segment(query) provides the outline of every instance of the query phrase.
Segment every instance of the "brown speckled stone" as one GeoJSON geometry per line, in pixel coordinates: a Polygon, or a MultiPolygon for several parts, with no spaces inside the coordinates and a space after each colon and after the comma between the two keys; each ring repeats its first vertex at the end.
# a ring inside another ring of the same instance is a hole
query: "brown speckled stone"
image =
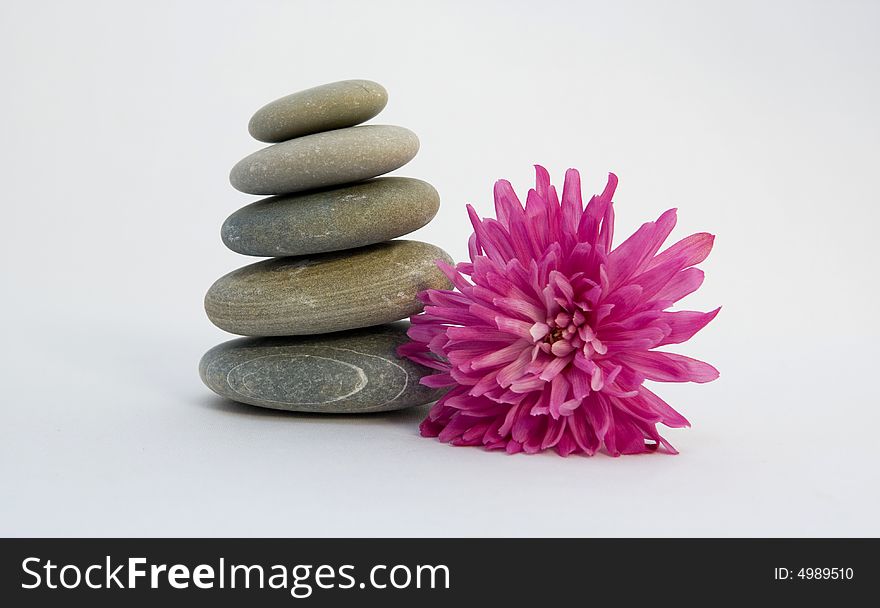
{"type": "Polygon", "coordinates": [[[301,412],[340,414],[357,414],[401,409],[436,401],[447,389],[432,389],[419,384],[420,379],[434,371],[395,355],[397,347],[407,342],[407,322],[310,337],[244,338],[228,341],[213,348],[202,357],[198,370],[203,382],[218,395],[240,402],[267,408],[301,412]]]}
{"type": "Polygon", "coordinates": [[[272,145],[247,156],[234,166],[230,174],[230,182],[237,190],[252,194],[285,194],[349,183],[378,176],[403,166],[415,156],[420,145],[415,134],[402,127],[382,125],[364,125],[309,135],[272,145]]]}
{"type": "Polygon", "coordinates": [[[432,186],[421,180],[398,177],[384,177],[344,187],[265,199],[239,209],[224,222],[221,231],[222,240],[231,250],[247,255],[272,257],[303,255],[355,248],[388,240],[407,234],[427,224],[435,215],[439,206],[439,196],[432,186]]]}
{"type": "Polygon", "coordinates": [[[250,134],[257,140],[269,143],[275,143],[318,132],[354,126],[378,115],[387,103],[388,97],[386,90],[376,82],[365,80],[345,80],[315,87],[280,98],[264,106],[253,115],[248,126],[250,134]]]}
{"type": "Polygon", "coordinates": [[[204,298],[207,316],[217,326],[232,333],[250,336],[304,335],[338,331],[392,322],[420,312],[423,306],[416,296],[422,289],[451,289],[449,281],[433,262],[439,258],[451,263],[449,256],[436,246],[418,241],[396,240],[347,251],[309,256],[277,258],[248,265],[217,279],[204,298]]]}

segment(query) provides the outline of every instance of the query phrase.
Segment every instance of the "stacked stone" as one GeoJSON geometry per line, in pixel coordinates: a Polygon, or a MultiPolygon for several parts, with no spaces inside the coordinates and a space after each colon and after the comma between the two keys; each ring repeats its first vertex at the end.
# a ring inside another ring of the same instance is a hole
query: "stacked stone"
{"type": "Polygon", "coordinates": [[[437,191],[424,181],[402,177],[377,177],[407,164],[418,152],[419,140],[410,130],[394,126],[360,124],[378,115],[388,101],[384,87],[367,80],[350,80],[320,86],[278,99],[261,108],[250,120],[249,131],[256,140],[273,144],[242,159],[230,172],[231,185],[245,193],[272,196],[239,209],[224,222],[220,236],[227,247],[244,255],[272,257],[233,271],[215,282],[205,297],[208,318],[222,330],[249,337],[230,341],[209,350],[200,361],[200,374],[206,385],[221,396],[257,406],[304,412],[353,413],[399,409],[436,400],[441,394],[418,383],[430,370],[396,356],[396,348],[407,340],[405,318],[422,310],[417,295],[422,289],[450,289],[449,281],[435,265],[437,258],[452,262],[443,250],[420,241],[394,240],[429,223],[440,207],[437,191]]]}

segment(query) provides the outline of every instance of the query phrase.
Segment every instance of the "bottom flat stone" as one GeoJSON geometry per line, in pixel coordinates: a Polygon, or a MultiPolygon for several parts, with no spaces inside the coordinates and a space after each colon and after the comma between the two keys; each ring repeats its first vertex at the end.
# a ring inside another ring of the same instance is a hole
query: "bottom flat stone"
{"type": "Polygon", "coordinates": [[[350,414],[395,410],[432,402],[444,394],[445,389],[432,389],[419,384],[419,380],[434,371],[396,356],[396,348],[408,340],[406,336],[407,323],[403,322],[362,329],[307,337],[244,338],[228,341],[209,350],[200,360],[199,371],[203,382],[218,395],[240,402],[257,406],[288,411],[350,414]]]}

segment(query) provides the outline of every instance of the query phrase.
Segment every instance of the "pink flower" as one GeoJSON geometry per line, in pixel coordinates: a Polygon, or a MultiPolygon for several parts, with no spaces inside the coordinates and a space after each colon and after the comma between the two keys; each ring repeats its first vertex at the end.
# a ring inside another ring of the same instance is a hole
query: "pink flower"
{"type": "Polygon", "coordinates": [[[508,181],[498,180],[494,192],[497,219],[480,219],[470,204],[467,209],[475,231],[469,242],[470,262],[453,266],[437,261],[457,290],[429,290],[420,294],[426,310],[411,318],[410,342],[400,347],[400,354],[440,372],[421,380],[430,387],[452,387],[433,407],[421,426],[421,434],[457,445],[482,445],[489,449],[533,453],[554,447],[561,456],[575,452],[593,455],[602,447],[613,456],[654,451],[661,445],[670,453],[678,453],[655,429],[658,422],[670,427],[689,427],[687,420],[644,385],[645,380],[665,382],[708,382],[718,377],[717,369],[703,362],[654,348],[687,341],[719,312],[667,311],[675,302],[698,289],[705,275],[694,267],[708,256],[715,238],[706,232],[692,235],[657,253],[676,223],[675,208],[646,224],[612,250],[614,215],[612,198],[618,179],[610,173],[606,189],[583,207],[578,171],[567,170],[561,203],[545,169],[536,165],[537,183],[522,206],[508,181]]]}

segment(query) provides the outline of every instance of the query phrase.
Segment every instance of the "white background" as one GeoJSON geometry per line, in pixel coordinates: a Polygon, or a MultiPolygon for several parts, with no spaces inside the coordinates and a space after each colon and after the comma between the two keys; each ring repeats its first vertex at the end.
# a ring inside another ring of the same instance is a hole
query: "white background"
{"type": "Polygon", "coordinates": [[[877,279],[878,165],[880,158],[880,5],[876,2],[544,2],[6,2],[0,5],[2,236],[0,480],[0,535],[247,535],[878,536],[880,527],[877,279]],[[658,391],[690,419],[694,428],[666,432],[682,455],[623,457],[508,456],[419,438],[417,426],[426,409],[360,418],[305,417],[239,406],[215,397],[199,381],[196,365],[203,351],[230,337],[212,326],[202,311],[202,294],[217,277],[252,260],[227,251],[219,240],[219,225],[230,212],[254,199],[229,187],[228,170],[238,159],[262,146],[247,136],[247,119],[262,104],[289,92],[344,78],[376,79],[390,91],[389,107],[373,122],[401,124],[421,136],[418,158],[396,173],[427,179],[444,199],[437,219],[414,237],[438,244],[460,261],[466,256],[466,201],[489,215],[493,180],[506,176],[523,194],[532,182],[532,163],[545,164],[558,183],[569,165],[581,169],[587,194],[601,190],[608,170],[619,174],[617,239],[671,206],[680,208],[675,238],[703,229],[718,234],[703,289],[685,303],[692,309],[724,307],[718,319],[680,351],[711,361],[722,377],[709,385],[663,385],[658,391]]]}

